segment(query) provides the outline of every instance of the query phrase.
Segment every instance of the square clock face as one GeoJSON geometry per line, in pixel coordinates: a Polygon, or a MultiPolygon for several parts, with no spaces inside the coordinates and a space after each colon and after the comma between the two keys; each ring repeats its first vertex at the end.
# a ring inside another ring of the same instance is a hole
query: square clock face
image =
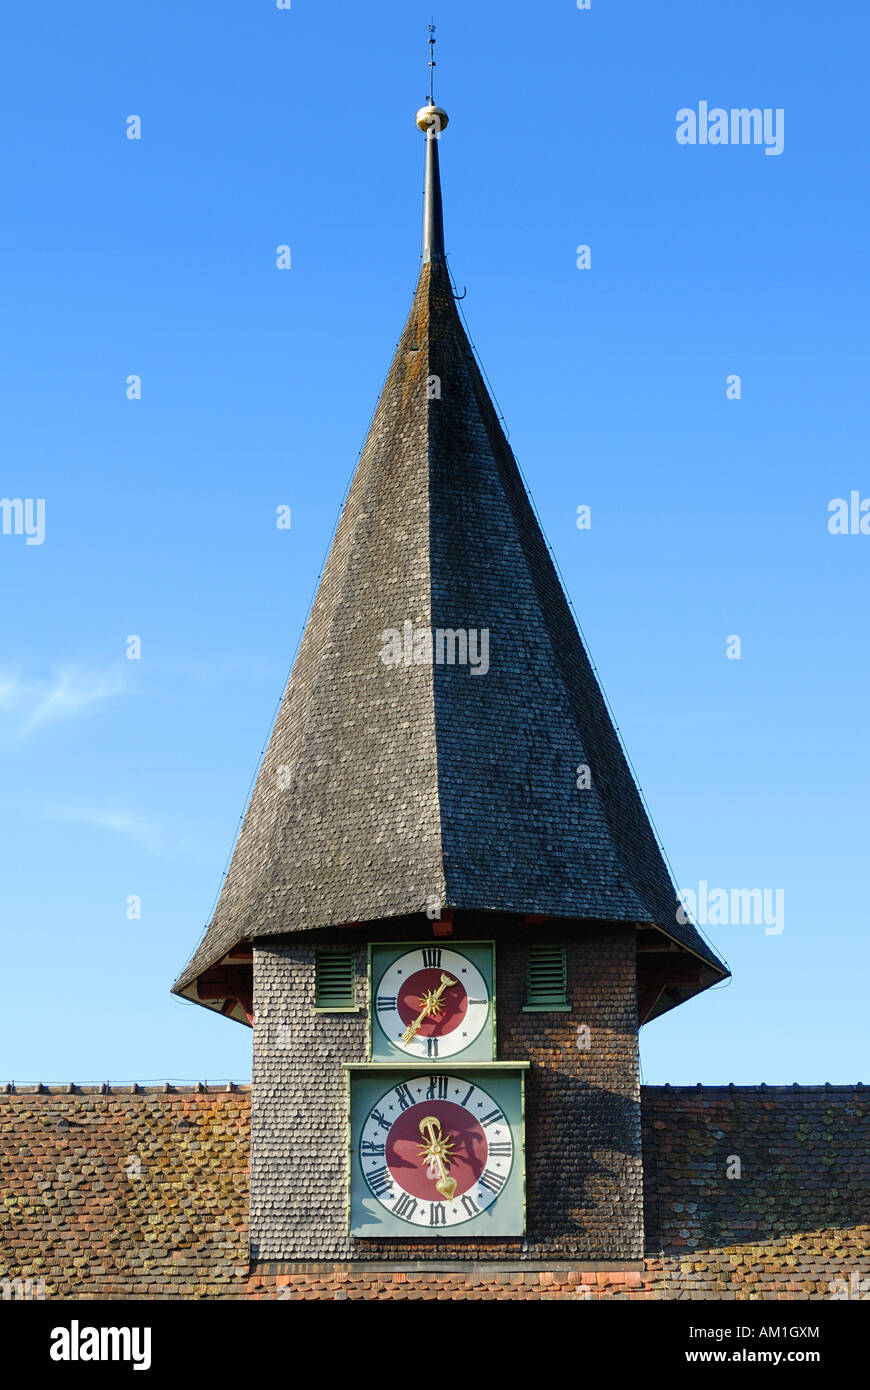
{"type": "Polygon", "coordinates": [[[451,939],[449,945],[414,942],[370,945],[370,1057],[374,1062],[416,1062],[490,1061],[495,1058],[494,951],[493,942],[455,942],[451,939]]]}
{"type": "Polygon", "coordinates": [[[522,1235],[524,1228],[524,1184],[523,1071],[476,1066],[463,1071],[460,1063],[435,1072],[379,1067],[350,1073],[350,1233],[358,1238],[486,1238],[522,1235]]]}

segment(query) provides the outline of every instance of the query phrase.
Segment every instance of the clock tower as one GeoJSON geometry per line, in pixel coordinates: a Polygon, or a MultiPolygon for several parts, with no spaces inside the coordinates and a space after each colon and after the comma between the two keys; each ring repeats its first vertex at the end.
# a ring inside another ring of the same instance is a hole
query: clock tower
{"type": "Polygon", "coordinates": [[[363,1261],[407,1268],[441,1262],[570,1261],[625,1266],[644,1257],[638,1029],[644,1023],[726,977],[727,970],[685,917],[462,321],[445,255],[439,157],[448,118],[431,93],[416,119],[425,142],[424,238],[417,290],[343,512],[213,918],[173,990],[253,1029],[249,1254],[255,1271],[363,1261]]]}

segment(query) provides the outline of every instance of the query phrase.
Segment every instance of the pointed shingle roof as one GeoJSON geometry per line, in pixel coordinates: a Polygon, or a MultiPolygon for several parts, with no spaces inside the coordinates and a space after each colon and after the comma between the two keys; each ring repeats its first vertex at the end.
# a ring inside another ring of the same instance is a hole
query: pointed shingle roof
{"type": "MultiPolygon", "coordinates": [[[[676,894],[512,455],[459,316],[442,248],[436,139],[428,134],[427,236],[416,294],[351,487],[214,916],[198,949],[173,988],[197,999],[195,980],[243,940],[425,912],[434,901],[454,910],[654,924],[665,950],[688,952],[698,970],[683,998],[728,973],[692,926],[678,921],[676,894]],[[488,633],[488,668],[433,662],[384,664],[385,632],[413,630],[488,633]],[[589,766],[592,786],[578,791],[577,768],[589,766]]],[[[679,1000],[676,993],[649,1016],[679,1000]]]]}

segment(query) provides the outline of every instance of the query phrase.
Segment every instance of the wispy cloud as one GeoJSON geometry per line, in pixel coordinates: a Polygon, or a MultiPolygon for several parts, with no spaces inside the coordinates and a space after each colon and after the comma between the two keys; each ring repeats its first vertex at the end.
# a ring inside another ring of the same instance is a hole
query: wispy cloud
{"type": "Polygon", "coordinates": [[[161,849],[163,836],[161,829],[128,811],[112,807],[104,808],[67,804],[53,804],[43,808],[43,814],[51,820],[90,826],[126,836],[156,852],[161,849]]]}
{"type": "Polygon", "coordinates": [[[76,717],[95,704],[121,694],[125,685],[121,670],[90,671],[68,667],[43,680],[30,680],[8,673],[0,673],[0,705],[18,724],[18,733],[25,736],[44,725],[76,717]]]}

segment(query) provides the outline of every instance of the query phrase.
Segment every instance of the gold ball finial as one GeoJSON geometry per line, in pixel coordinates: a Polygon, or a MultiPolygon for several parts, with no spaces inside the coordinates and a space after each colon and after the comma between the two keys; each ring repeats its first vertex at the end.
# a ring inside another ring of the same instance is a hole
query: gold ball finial
{"type": "Polygon", "coordinates": [[[433,103],[429,103],[418,111],[416,117],[416,123],[420,130],[427,134],[433,131],[437,136],[446,128],[449,118],[445,110],[433,103]]]}

